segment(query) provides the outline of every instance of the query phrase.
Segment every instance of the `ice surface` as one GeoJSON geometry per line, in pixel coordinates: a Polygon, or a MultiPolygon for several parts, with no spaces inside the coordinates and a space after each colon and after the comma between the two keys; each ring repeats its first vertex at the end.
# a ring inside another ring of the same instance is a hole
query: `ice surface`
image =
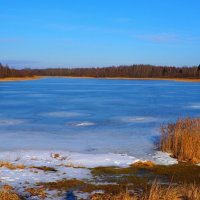
{"type": "Polygon", "coordinates": [[[47,115],[45,116],[58,117],[69,117],[67,118],[71,117],[75,117],[82,116],[85,115],[83,113],[73,112],[62,111],[58,111],[56,112],[52,112],[44,113],[40,114],[44,116],[47,115]]]}
{"type": "Polygon", "coordinates": [[[25,120],[11,119],[0,119],[0,126],[6,126],[17,125],[22,124],[26,122],[25,120]]]}
{"type": "Polygon", "coordinates": [[[189,108],[196,109],[200,109],[200,103],[194,103],[190,105],[189,108]]]}
{"type": "Polygon", "coordinates": [[[130,116],[128,117],[123,117],[120,119],[124,122],[133,123],[144,123],[155,122],[160,121],[162,120],[154,117],[142,116],[130,116]]]}
{"type": "Polygon", "coordinates": [[[181,117],[194,117],[199,116],[199,101],[200,97],[199,88],[199,83],[184,83],[172,81],[158,81],[126,80],[92,79],[58,78],[47,78],[34,81],[18,82],[8,82],[0,83],[0,150],[9,152],[16,151],[25,150],[30,153],[32,151],[49,152],[53,151],[74,152],[71,156],[74,163],[78,165],[96,166],[97,165],[115,165],[124,166],[136,160],[156,160],[156,162],[171,162],[165,154],[156,154],[155,144],[159,139],[159,133],[160,125],[164,123],[173,122],[181,117]]]}
{"type": "Polygon", "coordinates": [[[78,127],[80,127],[83,126],[81,127],[88,126],[94,126],[95,124],[95,123],[87,121],[82,121],[84,122],[72,122],[67,124],[78,127]]]}

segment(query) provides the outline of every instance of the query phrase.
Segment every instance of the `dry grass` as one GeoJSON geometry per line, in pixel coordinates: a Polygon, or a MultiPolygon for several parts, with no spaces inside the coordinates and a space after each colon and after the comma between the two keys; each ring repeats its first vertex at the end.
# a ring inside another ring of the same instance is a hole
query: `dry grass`
{"type": "Polygon", "coordinates": [[[195,163],[200,163],[200,118],[194,119],[187,118],[185,119],[180,119],[174,124],[171,123],[166,126],[161,126],[160,150],[166,152],[171,153],[173,157],[177,158],[180,161],[185,161],[195,163]]]}
{"type": "Polygon", "coordinates": [[[37,76],[31,76],[29,77],[12,77],[0,78],[0,82],[6,82],[19,81],[23,81],[36,80],[41,78],[43,77],[37,76]]]}
{"type": "Polygon", "coordinates": [[[143,162],[141,161],[137,161],[139,162],[136,162],[130,165],[133,167],[142,168],[152,168],[156,165],[151,161],[147,161],[143,162]]]}
{"type": "Polygon", "coordinates": [[[21,198],[15,193],[13,188],[10,186],[6,185],[1,188],[0,189],[0,199],[3,200],[21,200],[21,198]]]}
{"type": "Polygon", "coordinates": [[[131,192],[125,191],[127,192],[122,192],[116,195],[106,194],[95,194],[91,196],[91,200],[200,200],[200,187],[197,186],[192,184],[190,185],[170,186],[166,187],[162,186],[155,182],[151,187],[149,191],[141,192],[137,193],[131,192]]]}
{"type": "Polygon", "coordinates": [[[25,167],[25,166],[21,164],[15,165],[12,163],[8,162],[0,161],[0,167],[5,167],[12,170],[20,169],[24,169],[25,167]]]}
{"type": "Polygon", "coordinates": [[[42,187],[38,187],[34,188],[27,188],[26,191],[27,192],[32,196],[35,196],[40,198],[41,199],[45,199],[47,195],[45,189],[42,187]]]}
{"type": "Polygon", "coordinates": [[[182,184],[185,183],[191,184],[195,182],[195,183],[200,185],[200,166],[189,163],[183,163],[172,165],[160,165],[150,164],[140,162],[140,163],[133,164],[129,167],[125,168],[109,167],[99,167],[91,169],[91,172],[96,182],[109,182],[121,184],[121,183],[126,184],[130,184],[131,182],[134,186],[143,184],[144,188],[146,183],[156,180],[154,179],[158,179],[162,182],[169,183],[173,180],[174,183],[182,184]]]}

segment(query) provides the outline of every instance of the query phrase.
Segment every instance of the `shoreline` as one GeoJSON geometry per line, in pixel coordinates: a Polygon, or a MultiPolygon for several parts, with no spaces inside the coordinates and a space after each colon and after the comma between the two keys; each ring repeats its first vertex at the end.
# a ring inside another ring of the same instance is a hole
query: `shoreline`
{"type": "Polygon", "coordinates": [[[0,78],[0,82],[7,82],[22,81],[37,80],[43,78],[43,77],[38,76],[35,76],[31,77],[12,77],[0,78]]]}
{"type": "Polygon", "coordinates": [[[200,82],[200,79],[194,78],[196,79],[188,78],[135,78],[117,77],[85,77],[67,76],[35,76],[31,77],[12,77],[0,78],[0,82],[6,82],[21,81],[25,81],[36,80],[44,78],[71,78],[88,79],[99,79],[122,80],[147,80],[158,81],[156,80],[164,81],[168,81],[185,82],[200,82]]]}

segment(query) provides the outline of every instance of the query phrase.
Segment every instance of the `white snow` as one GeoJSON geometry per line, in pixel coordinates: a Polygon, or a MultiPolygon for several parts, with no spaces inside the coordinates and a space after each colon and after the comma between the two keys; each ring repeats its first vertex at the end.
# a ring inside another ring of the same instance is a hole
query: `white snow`
{"type": "Polygon", "coordinates": [[[153,160],[156,164],[169,165],[178,164],[178,161],[175,159],[171,157],[170,158],[170,154],[159,151],[157,151],[153,157],[152,155],[153,160]]]}

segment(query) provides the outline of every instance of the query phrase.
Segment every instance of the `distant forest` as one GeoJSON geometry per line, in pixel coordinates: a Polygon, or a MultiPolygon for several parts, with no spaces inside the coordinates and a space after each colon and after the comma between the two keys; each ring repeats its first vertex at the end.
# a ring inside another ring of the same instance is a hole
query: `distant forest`
{"type": "Polygon", "coordinates": [[[21,77],[44,76],[59,76],[82,77],[88,77],[103,78],[108,77],[112,78],[116,77],[129,78],[192,78],[200,78],[200,65],[195,67],[172,67],[162,66],[142,65],[120,66],[105,67],[99,68],[59,68],[37,69],[23,69],[19,70],[11,68],[4,66],[0,63],[0,78],[13,77],[21,77]]]}

